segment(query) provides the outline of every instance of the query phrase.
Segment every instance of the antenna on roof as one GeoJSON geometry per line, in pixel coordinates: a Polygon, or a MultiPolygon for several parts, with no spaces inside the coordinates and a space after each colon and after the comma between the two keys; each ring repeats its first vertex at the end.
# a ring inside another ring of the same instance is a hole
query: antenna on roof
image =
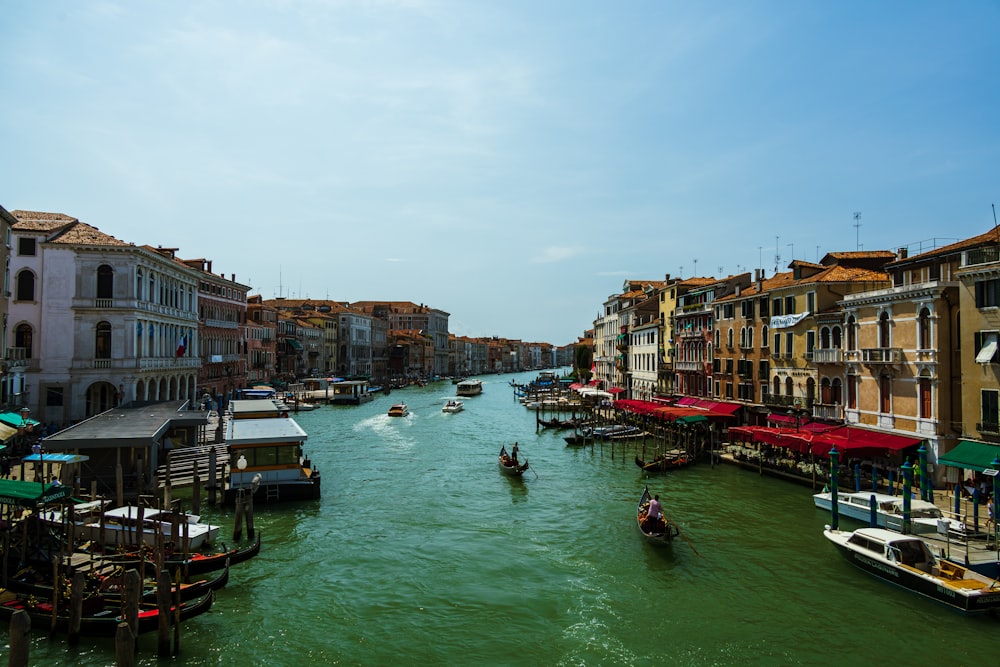
{"type": "Polygon", "coordinates": [[[781,260],[780,256],[779,245],[779,238],[780,237],[776,236],[775,247],[775,275],[778,272],[781,260]]]}
{"type": "Polygon", "coordinates": [[[861,215],[861,211],[855,211],[853,215],[854,221],[854,226],[856,230],[856,250],[860,250],[859,229],[861,225],[860,221],[861,215]]]}

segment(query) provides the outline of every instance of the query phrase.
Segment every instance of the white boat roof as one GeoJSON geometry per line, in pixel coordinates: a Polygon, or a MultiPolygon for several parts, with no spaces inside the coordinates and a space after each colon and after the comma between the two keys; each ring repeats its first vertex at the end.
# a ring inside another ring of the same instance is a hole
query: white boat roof
{"type": "Polygon", "coordinates": [[[853,533],[865,536],[873,540],[888,544],[913,541],[924,542],[920,537],[910,534],[905,534],[881,528],[875,528],[868,527],[856,529],[853,533]]]}
{"type": "Polygon", "coordinates": [[[294,441],[304,442],[308,436],[295,420],[289,417],[277,417],[275,418],[247,419],[234,419],[229,421],[226,439],[227,445],[232,446],[286,442],[294,441]]]}

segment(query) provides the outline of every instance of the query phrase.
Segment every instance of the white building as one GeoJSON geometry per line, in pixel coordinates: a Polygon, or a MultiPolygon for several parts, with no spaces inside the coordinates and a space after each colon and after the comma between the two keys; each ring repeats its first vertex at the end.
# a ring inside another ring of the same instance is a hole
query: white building
{"type": "Polygon", "coordinates": [[[8,337],[27,359],[23,403],[30,408],[34,419],[61,424],[86,418],[131,401],[185,400],[194,397],[199,366],[197,292],[200,272],[173,261],[156,252],[126,243],[65,214],[13,211],[11,273],[14,284],[7,327],[8,337]]]}

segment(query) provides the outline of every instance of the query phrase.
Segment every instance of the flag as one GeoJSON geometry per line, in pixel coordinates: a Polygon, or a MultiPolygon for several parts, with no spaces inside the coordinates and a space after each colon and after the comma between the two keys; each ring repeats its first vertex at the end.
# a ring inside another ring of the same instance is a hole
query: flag
{"type": "Polygon", "coordinates": [[[176,352],[176,356],[179,357],[184,356],[186,352],[187,344],[186,340],[186,336],[182,336],[178,345],[176,352]]]}

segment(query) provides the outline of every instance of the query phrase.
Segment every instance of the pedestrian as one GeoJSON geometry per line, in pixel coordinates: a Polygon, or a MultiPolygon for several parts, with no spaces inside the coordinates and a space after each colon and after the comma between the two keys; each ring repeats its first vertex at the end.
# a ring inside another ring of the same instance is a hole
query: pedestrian
{"type": "Polygon", "coordinates": [[[0,478],[7,479],[10,473],[11,467],[9,459],[5,456],[0,459],[0,478]]]}

